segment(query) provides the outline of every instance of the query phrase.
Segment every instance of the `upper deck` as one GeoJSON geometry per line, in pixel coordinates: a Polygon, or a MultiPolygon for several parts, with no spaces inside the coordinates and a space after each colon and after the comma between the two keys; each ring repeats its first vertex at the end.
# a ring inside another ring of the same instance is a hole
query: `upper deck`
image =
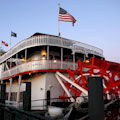
{"type": "Polygon", "coordinates": [[[17,53],[25,49],[37,46],[42,46],[46,45],[53,46],[58,46],[60,47],[72,49],[73,52],[78,52],[86,54],[93,54],[103,57],[103,50],[93,46],[80,42],[79,42],[72,40],[71,40],[64,38],[56,36],[44,34],[39,34],[41,35],[34,35],[29,38],[26,39],[20,42],[16,45],[3,55],[0,58],[0,63],[1,63],[8,59],[17,53]]]}
{"type": "Polygon", "coordinates": [[[10,78],[24,74],[28,74],[32,72],[51,71],[63,71],[69,69],[67,68],[75,69],[77,60],[79,59],[84,60],[87,58],[94,57],[98,57],[103,58],[103,51],[100,49],[93,46],[72,40],[56,36],[38,33],[36,33],[30,37],[20,42],[12,48],[7,52],[0,57],[0,80],[10,79],[10,78]]]}

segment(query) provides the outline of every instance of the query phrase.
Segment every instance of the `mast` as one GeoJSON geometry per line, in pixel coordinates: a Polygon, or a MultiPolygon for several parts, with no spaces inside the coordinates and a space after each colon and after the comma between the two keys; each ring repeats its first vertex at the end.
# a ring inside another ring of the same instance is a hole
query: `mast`
{"type": "Polygon", "coordinates": [[[58,36],[61,36],[60,29],[60,25],[59,16],[60,4],[59,2],[58,4],[58,36]]]}

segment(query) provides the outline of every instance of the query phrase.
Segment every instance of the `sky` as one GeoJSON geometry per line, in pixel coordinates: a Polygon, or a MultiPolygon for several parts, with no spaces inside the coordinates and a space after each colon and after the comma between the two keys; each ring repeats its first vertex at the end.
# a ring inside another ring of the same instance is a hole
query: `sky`
{"type": "Polygon", "coordinates": [[[2,45],[2,48],[6,51],[10,49],[10,47],[15,46],[18,42],[28,37],[37,32],[55,35],[58,35],[58,2],[62,8],[66,10],[76,18],[77,22],[76,22],[74,27],[73,28],[72,23],[66,22],[60,22],[60,28],[61,36],[70,39],[89,44],[97,47],[102,49],[105,59],[110,60],[108,61],[119,62],[120,64],[120,0],[0,0],[0,41],[6,41],[9,45],[11,40],[11,46],[9,47],[6,47],[2,45]],[[18,38],[12,37],[11,37],[11,31],[17,33],[18,38]]]}

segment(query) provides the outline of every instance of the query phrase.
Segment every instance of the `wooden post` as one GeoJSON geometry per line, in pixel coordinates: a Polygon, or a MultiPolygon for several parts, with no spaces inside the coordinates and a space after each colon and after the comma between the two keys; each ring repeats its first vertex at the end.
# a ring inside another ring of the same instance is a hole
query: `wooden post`
{"type": "Polygon", "coordinates": [[[47,106],[51,105],[50,104],[50,90],[47,90],[47,106]]]}
{"type": "Polygon", "coordinates": [[[88,80],[88,114],[90,119],[88,120],[102,120],[106,119],[104,117],[104,108],[103,93],[103,88],[102,77],[89,77],[88,80]]]}

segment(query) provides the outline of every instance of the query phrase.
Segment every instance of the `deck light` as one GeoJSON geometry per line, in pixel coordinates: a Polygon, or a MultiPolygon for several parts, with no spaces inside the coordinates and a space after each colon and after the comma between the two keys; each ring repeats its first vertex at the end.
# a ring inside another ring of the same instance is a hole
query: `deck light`
{"type": "Polygon", "coordinates": [[[27,60],[24,58],[21,59],[23,63],[24,62],[27,60]]]}
{"type": "Polygon", "coordinates": [[[55,63],[58,61],[54,60],[52,61],[55,63]]]}
{"type": "Polygon", "coordinates": [[[47,58],[44,56],[43,55],[42,60],[45,60],[47,58]]]}
{"type": "Polygon", "coordinates": [[[41,53],[42,56],[46,56],[47,55],[46,50],[42,50],[41,53]]]}
{"type": "Polygon", "coordinates": [[[89,60],[85,60],[85,63],[89,63],[90,61],[89,60]]]}

